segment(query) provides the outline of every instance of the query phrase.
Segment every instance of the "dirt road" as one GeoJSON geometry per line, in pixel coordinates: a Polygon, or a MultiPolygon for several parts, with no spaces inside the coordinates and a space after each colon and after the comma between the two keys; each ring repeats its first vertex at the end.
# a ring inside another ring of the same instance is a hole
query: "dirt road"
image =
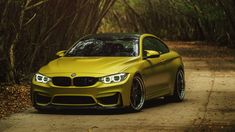
{"type": "Polygon", "coordinates": [[[184,130],[188,131],[197,130],[204,130],[235,131],[235,63],[234,61],[206,59],[192,59],[192,56],[189,60],[186,55],[184,59],[186,70],[186,96],[185,101],[178,103],[173,103],[165,102],[164,99],[158,99],[146,103],[144,110],[138,113],[126,113],[121,110],[109,110],[101,111],[97,110],[61,111],[51,114],[40,114],[32,108],[22,113],[15,114],[7,118],[0,121],[0,131],[13,132],[22,132],[33,131],[37,132],[56,131],[109,131],[154,131],[158,130],[165,131],[180,131],[184,130]]]}

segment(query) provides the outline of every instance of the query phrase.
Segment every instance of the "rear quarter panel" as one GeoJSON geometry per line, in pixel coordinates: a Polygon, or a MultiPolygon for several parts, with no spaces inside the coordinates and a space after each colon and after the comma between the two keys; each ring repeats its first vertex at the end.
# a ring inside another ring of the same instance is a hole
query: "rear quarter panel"
{"type": "Polygon", "coordinates": [[[180,68],[184,70],[184,65],[182,59],[182,57],[176,52],[172,50],[168,53],[169,60],[168,62],[168,66],[171,78],[170,81],[169,86],[171,89],[170,95],[173,95],[174,90],[174,86],[176,77],[176,74],[177,72],[180,68]]]}

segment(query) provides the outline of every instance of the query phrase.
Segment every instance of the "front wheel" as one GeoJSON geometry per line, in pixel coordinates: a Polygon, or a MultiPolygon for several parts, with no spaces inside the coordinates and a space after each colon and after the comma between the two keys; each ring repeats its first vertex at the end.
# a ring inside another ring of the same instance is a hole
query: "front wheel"
{"type": "Polygon", "coordinates": [[[130,94],[130,107],[132,111],[139,111],[143,108],[145,100],[145,94],[144,85],[142,80],[139,76],[135,76],[133,80],[132,86],[130,94]]]}

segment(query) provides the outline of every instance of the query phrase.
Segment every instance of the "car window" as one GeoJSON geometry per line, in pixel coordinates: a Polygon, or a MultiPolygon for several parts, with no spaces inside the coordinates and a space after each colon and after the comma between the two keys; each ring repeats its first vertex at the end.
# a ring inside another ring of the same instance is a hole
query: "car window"
{"type": "Polygon", "coordinates": [[[138,56],[139,53],[138,40],[134,38],[114,38],[111,37],[107,38],[102,37],[98,38],[89,38],[78,42],[69,50],[68,51],[65,56],[80,56],[91,57],[96,56],[115,57],[123,57],[128,56],[126,57],[138,56]]]}
{"type": "Polygon", "coordinates": [[[152,50],[157,51],[161,54],[163,54],[169,52],[169,50],[167,46],[159,40],[153,37],[147,37],[145,38],[144,39],[143,46],[143,50],[152,50]]]}

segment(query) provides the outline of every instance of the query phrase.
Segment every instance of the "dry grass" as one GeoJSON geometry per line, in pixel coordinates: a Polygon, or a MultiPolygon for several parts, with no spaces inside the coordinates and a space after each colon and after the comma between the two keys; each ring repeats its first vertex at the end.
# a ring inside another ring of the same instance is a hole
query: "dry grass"
{"type": "Polygon", "coordinates": [[[176,41],[178,42],[170,41],[166,41],[167,45],[172,49],[176,51],[182,55],[184,59],[189,60],[193,60],[197,59],[202,60],[209,60],[207,59],[214,60],[221,60],[234,61],[235,59],[235,49],[233,49],[226,47],[221,47],[214,43],[198,42],[184,42],[176,41]]]}

